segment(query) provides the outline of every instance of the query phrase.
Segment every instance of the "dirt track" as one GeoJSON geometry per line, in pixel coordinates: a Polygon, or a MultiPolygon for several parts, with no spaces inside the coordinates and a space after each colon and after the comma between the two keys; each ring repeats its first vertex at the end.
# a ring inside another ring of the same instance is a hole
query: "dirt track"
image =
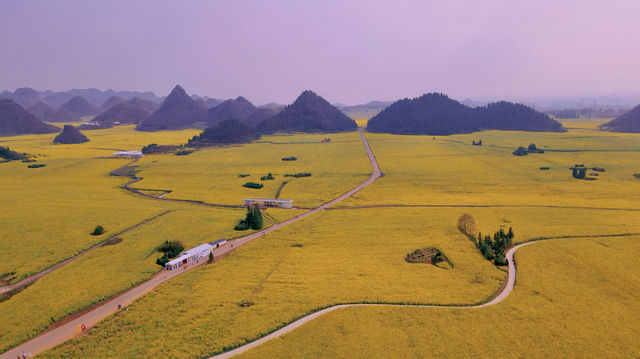
{"type": "Polygon", "coordinates": [[[0,294],[5,293],[18,288],[24,287],[31,284],[40,278],[50,273],[55,270],[60,268],[67,264],[92,251],[103,246],[105,242],[118,236],[138,228],[170,212],[171,211],[164,211],[164,212],[143,221],[113,235],[107,238],[103,241],[79,253],[40,272],[25,278],[14,284],[0,287],[0,294]]]}
{"type": "MultiPolygon", "coordinates": [[[[126,306],[164,282],[206,263],[206,260],[187,268],[170,271],[163,270],[148,280],[116,296],[106,300],[95,308],[60,326],[46,331],[31,339],[1,354],[0,359],[13,359],[24,353],[30,353],[34,355],[60,344],[79,335],[78,328],[82,325],[89,329],[103,319],[123,309],[118,309],[118,305],[126,306]]],[[[268,228],[244,237],[231,240],[228,244],[214,251],[214,256],[216,260],[223,258],[232,251],[240,246],[325,209],[332,205],[349,197],[372,183],[380,176],[381,172],[369,145],[361,130],[358,130],[366,150],[374,172],[366,181],[339,197],[300,215],[283,222],[274,225],[268,228]]],[[[133,162],[116,170],[112,171],[113,176],[119,170],[137,161],[133,162]]],[[[158,200],[158,198],[139,192],[141,194],[158,200]]],[[[134,177],[135,181],[129,182],[125,186],[137,181],[134,177]]],[[[129,190],[138,191],[128,188],[129,190]]]]}

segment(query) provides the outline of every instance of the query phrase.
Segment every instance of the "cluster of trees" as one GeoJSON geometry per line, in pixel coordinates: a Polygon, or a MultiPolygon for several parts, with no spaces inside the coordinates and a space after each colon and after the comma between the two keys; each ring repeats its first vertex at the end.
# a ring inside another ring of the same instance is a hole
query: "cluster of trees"
{"type": "Polygon", "coordinates": [[[474,139],[472,142],[472,144],[475,146],[482,146],[482,140],[477,141],[477,143],[474,139]]]}
{"type": "Polygon", "coordinates": [[[633,176],[638,179],[640,179],[640,173],[635,173],[633,176]]]}
{"type": "Polygon", "coordinates": [[[284,177],[292,177],[296,178],[305,177],[309,177],[313,174],[309,173],[296,173],[294,174],[285,174],[284,177]]]}
{"type": "Polygon", "coordinates": [[[471,236],[473,239],[476,246],[484,257],[488,260],[492,260],[495,265],[503,266],[508,264],[505,255],[505,250],[511,246],[514,235],[511,226],[506,234],[501,228],[498,232],[494,232],[493,239],[489,234],[483,238],[480,232],[477,237],[471,236]]]}
{"type": "Polygon", "coordinates": [[[575,167],[570,168],[572,169],[572,176],[577,179],[584,179],[586,178],[587,168],[582,164],[577,164],[573,166],[575,167]]]}
{"type": "Polygon", "coordinates": [[[273,180],[275,179],[272,174],[273,173],[268,173],[268,175],[260,177],[262,181],[269,180],[273,180]]]}
{"type": "Polygon", "coordinates": [[[518,147],[513,153],[514,155],[519,156],[524,156],[530,153],[544,153],[544,150],[537,148],[536,145],[532,143],[526,148],[522,146],[518,147]]]}
{"type": "Polygon", "coordinates": [[[492,260],[495,265],[504,265],[508,264],[505,255],[505,250],[511,246],[514,233],[511,226],[506,234],[502,228],[492,236],[488,235],[483,238],[481,233],[478,233],[477,237],[473,234],[475,231],[475,219],[470,215],[465,212],[458,220],[458,227],[460,231],[466,235],[469,239],[473,241],[476,247],[487,260],[492,260]]]}
{"type": "Polygon", "coordinates": [[[290,157],[286,157],[282,158],[282,161],[296,161],[297,159],[296,157],[292,156],[290,157]]]}
{"type": "Polygon", "coordinates": [[[263,188],[264,185],[259,183],[252,182],[248,182],[244,184],[241,186],[248,188],[255,189],[259,189],[263,188]]]}
{"type": "Polygon", "coordinates": [[[31,164],[33,165],[29,165],[26,167],[31,168],[39,168],[47,166],[44,164],[31,164]]]}
{"type": "Polygon", "coordinates": [[[165,153],[169,153],[174,151],[179,148],[179,146],[173,145],[159,145],[155,143],[153,143],[142,147],[141,152],[144,154],[165,153]]]}
{"type": "Polygon", "coordinates": [[[157,250],[163,253],[162,257],[157,258],[156,263],[157,264],[164,267],[167,262],[176,257],[184,250],[184,247],[180,241],[176,240],[177,241],[165,241],[157,250]]]}
{"type": "Polygon", "coordinates": [[[8,161],[15,160],[22,160],[27,158],[27,155],[23,153],[19,153],[12,150],[11,151],[9,147],[4,147],[0,146],[0,158],[2,158],[8,161]]]}
{"type": "Polygon", "coordinates": [[[263,218],[258,206],[248,207],[245,219],[240,221],[234,228],[236,230],[246,230],[250,229],[257,230],[261,229],[263,225],[263,218]]]}
{"type": "Polygon", "coordinates": [[[256,129],[237,120],[233,119],[229,119],[207,128],[199,135],[197,135],[188,141],[188,145],[196,147],[218,144],[245,143],[258,139],[259,135],[256,129]]]}
{"type": "Polygon", "coordinates": [[[493,130],[545,131],[560,132],[565,131],[560,123],[554,120],[547,115],[525,105],[506,102],[491,103],[486,106],[473,108],[466,106],[442,94],[436,93],[429,93],[417,98],[399,100],[386,108],[370,120],[367,125],[367,130],[371,132],[401,134],[446,135],[458,133],[469,133],[484,130],[493,130]]]}

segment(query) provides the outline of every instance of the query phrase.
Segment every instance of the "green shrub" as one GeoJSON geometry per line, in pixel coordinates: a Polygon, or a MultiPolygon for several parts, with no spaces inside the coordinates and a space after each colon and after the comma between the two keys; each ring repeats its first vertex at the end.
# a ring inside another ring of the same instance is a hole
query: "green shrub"
{"type": "Polygon", "coordinates": [[[282,161],[296,161],[297,159],[296,157],[290,156],[292,157],[288,157],[282,158],[282,161]]]}
{"type": "Polygon", "coordinates": [[[4,159],[9,161],[14,160],[18,160],[27,159],[27,155],[23,153],[19,153],[11,150],[10,149],[9,147],[1,147],[0,145],[0,158],[4,158],[4,159]]]}
{"type": "Polygon", "coordinates": [[[165,256],[169,258],[174,258],[178,256],[184,249],[184,247],[180,241],[176,240],[174,241],[165,241],[157,250],[160,252],[165,253],[165,256]]]}
{"type": "Polygon", "coordinates": [[[241,220],[234,228],[234,230],[244,231],[249,229],[249,226],[246,220],[241,220]]]}
{"type": "Polygon", "coordinates": [[[239,174],[238,177],[240,178],[244,178],[250,176],[249,174],[239,174]]]}
{"type": "Polygon", "coordinates": [[[275,179],[271,173],[270,174],[269,172],[267,176],[262,176],[261,179],[262,181],[269,180],[273,180],[275,179]]]}
{"type": "Polygon", "coordinates": [[[541,167],[538,169],[543,170],[550,170],[550,167],[543,166],[545,167],[541,167]]]}
{"type": "Polygon", "coordinates": [[[104,233],[104,229],[101,225],[97,225],[91,234],[95,236],[100,235],[104,233]]]}
{"type": "Polygon", "coordinates": [[[305,177],[309,177],[313,174],[309,173],[297,173],[295,174],[285,174],[285,177],[291,177],[298,178],[305,177]]]}
{"type": "Polygon", "coordinates": [[[29,165],[26,167],[31,168],[39,168],[47,166],[44,164],[31,164],[33,165],[29,165]]]}
{"type": "Polygon", "coordinates": [[[180,241],[176,240],[177,241],[167,241],[157,248],[157,251],[164,253],[161,257],[157,258],[156,263],[157,264],[164,267],[167,262],[176,257],[180,255],[180,254],[184,249],[184,247],[180,241]]]}
{"type": "Polygon", "coordinates": [[[513,152],[514,155],[519,156],[526,156],[528,153],[527,149],[521,146],[513,152]]]}
{"type": "Polygon", "coordinates": [[[241,186],[248,188],[256,189],[260,189],[263,188],[263,184],[256,183],[252,182],[248,182],[244,184],[241,186]]]}
{"type": "Polygon", "coordinates": [[[600,167],[593,167],[592,170],[598,172],[605,172],[605,169],[600,167]]]}
{"type": "Polygon", "coordinates": [[[177,156],[183,156],[188,155],[194,152],[194,150],[178,150],[180,151],[176,151],[175,154],[177,156]]]}

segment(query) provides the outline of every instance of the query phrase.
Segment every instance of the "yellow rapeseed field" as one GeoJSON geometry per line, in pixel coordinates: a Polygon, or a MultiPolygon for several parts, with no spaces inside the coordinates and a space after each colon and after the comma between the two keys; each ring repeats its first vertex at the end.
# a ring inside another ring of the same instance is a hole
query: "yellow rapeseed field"
{"type": "Polygon", "coordinates": [[[467,309],[364,307],[341,309],[318,318],[293,332],[264,344],[237,358],[341,358],[389,358],[394,357],[417,358],[551,358],[634,358],[640,356],[637,338],[640,331],[640,301],[637,294],[640,290],[640,265],[636,258],[640,255],[640,236],[626,238],[568,239],[540,242],[522,248],[517,252],[518,270],[517,284],[512,294],[498,305],[479,309],[467,309]]]}
{"type": "Polygon", "coordinates": [[[40,271],[65,259],[116,233],[172,207],[164,203],[136,197],[118,188],[126,179],[109,176],[110,171],[129,162],[124,159],[97,159],[96,157],[110,156],[116,150],[139,149],[148,142],[168,143],[183,142],[196,131],[191,130],[166,133],[143,133],[134,131],[131,126],[104,130],[86,131],[91,142],[73,145],[51,145],[54,135],[33,135],[0,138],[0,146],[8,146],[14,150],[37,155],[38,163],[44,163],[46,167],[34,169],[27,168],[28,163],[17,161],[0,164],[0,201],[5,209],[0,219],[0,273],[16,272],[15,279],[40,271]],[[89,234],[99,224],[107,230],[104,235],[94,237],[89,234]]]}
{"type": "Polygon", "coordinates": [[[565,133],[537,133],[490,131],[464,135],[444,136],[403,136],[379,134],[366,134],[385,176],[352,199],[342,202],[339,206],[349,206],[367,204],[499,204],[580,206],[626,208],[640,208],[637,200],[640,196],[640,183],[632,174],[640,172],[640,135],[602,132],[587,128],[571,128],[565,133]],[[569,168],[576,164],[583,164],[588,167],[602,167],[607,171],[598,175],[595,181],[575,180],[569,168]],[[519,146],[527,146],[532,143],[545,150],[545,154],[531,154],[521,157],[511,154],[519,146]],[[474,140],[483,140],[483,146],[472,146],[474,140]],[[550,170],[539,170],[547,166],[550,170]]]}
{"type": "MultiPolygon", "coordinates": [[[[631,175],[640,171],[639,135],[596,132],[596,123],[566,122],[569,132],[556,134],[493,131],[444,137],[366,134],[385,175],[373,184],[337,206],[358,208],[326,210],[239,248],[223,260],[171,280],[133,304],[129,310],[108,318],[84,336],[43,354],[47,357],[109,356],[154,357],[202,357],[256,337],[317,308],[345,302],[399,302],[449,304],[468,304],[485,300],[500,287],[506,273],[482,258],[472,243],[455,228],[459,216],[467,212],[475,218],[478,231],[488,234],[500,228],[514,228],[516,243],[539,237],[587,236],[640,233],[640,208],[637,204],[640,182],[631,175]],[[404,256],[417,248],[439,247],[455,265],[452,270],[404,262],[404,256]],[[573,180],[569,167],[577,163],[607,169],[594,181],[573,180]],[[547,152],[518,158],[510,153],[517,147],[533,143],[547,152]],[[436,207],[367,207],[381,204],[416,204],[436,207]],[[471,141],[482,139],[484,146],[472,146],[471,141]]],[[[129,126],[88,132],[91,143],[58,147],[50,145],[50,136],[24,136],[4,138],[14,150],[41,154],[45,168],[28,170],[22,162],[0,164],[0,181],[17,188],[19,183],[29,184],[15,194],[0,194],[16,212],[0,220],[14,227],[0,226],[0,236],[35,228],[0,249],[0,260],[10,252],[17,259],[5,268],[22,273],[45,267],[107,237],[89,237],[88,232],[100,221],[112,233],[166,210],[174,211],[124,236],[120,244],[102,248],[45,277],[0,305],[0,321],[7,324],[26,318],[30,324],[0,333],[0,347],[11,346],[37,333],[50,322],[108,296],[152,275],[158,269],[152,249],[164,240],[181,239],[187,247],[218,238],[241,235],[231,228],[245,214],[243,209],[225,209],[147,199],[118,189],[125,179],[108,176],[109,171],[128,162],[121,160],[93,158],[111,155],[114,150],[137,149],[148,143],[175,144],[184,143],[196,130],[141,133],[129,126]],[[62,290],[65,294],[57,303],[50,303],[62,290]],[[29,217],[42,224],[32,228],[29,217]]],[[[312,207],[332,199],[363,182],[372,172],[361,141],[356,132],[341,134],[303,134],[266,136],[251,144],[199,150],[187,156],[149,155],[136,164],[143,180],[133,185],[153,195],[172,190],[166,197],[238,205],[245,197],[273,197],[280,187],[280,198],[291,198],[298,207],[312,207]],[[266,183],[260,191],[240,187],[247,181],[266,183]],[[312,177],[292,178],[283,174],[310,172],[312,177]],[[274,174],[274,181],[259,181],[267,172],[274,174]],[[288,156],[297,156],[298,161],[281,161],[288,156]]],[[[564,331],[552,315],[568,308],[569,304],[545,311],[525,310],[532,301],[552,297],[531,294],[551,291],[545,287],[514,301],[502,317],[492,312],[449,310],[421,311],[418,321],[415,309],[368,309],[363,326],[351,325],[362,312],[345,310],[345,321],[317,321],[345,338],[329,356],[346,357],[359,356],[376,357],[381,338],[371,325],[373,317],[384,322],[396,342],[385,357],[402,351],[421,358],[428,338],[457,338],[475,327],[474,338],[486,335],[485,319],[493,325],[489,333],[501,332],[511,342],[522,328],[504,326],[504,316],[512,315],[540,326],[548,322],[564,331]],[[361,336],[368,351],[354,346],[350,333],[361,336]],[[418,336],[432,321],[435,334],[418,336]],[[445,330],[450,320],[463,323],[445,330]],[[479,319],[475,313],[493,313],[479,319]]],[[[618,239],[568,239],[538,243],[523,249],[522,258],[545,258],[522,268],[535,276],[531,287],[555,284],[542,271],[561,267],[570,279],[570,265],[584,272],[591,262],[613,272],[607,261],[624,250],[637,255],[637,247],[619,247],[638,240],[629,236],[618,239]]],[[[289,335],[314,335],[283,348],[279,340],[250,355],[292,356],[296,349],[310,358],[322,354],[336,334],[318,335],[300,331],[289,335]]],[[[488,343],[484,338],[466,346],[441,345],[434,355],[457,356],[467,347],[472,355],[488,343]]],[[[576,294],[584,283],[589,293],[612,286],[596,275],[591,283],[584,278],[567,287],[576,294]]],[[[270,220],[278,223],[304,211],[270,209],[265,212],[270,220]]],[[[605,301],[599,293],[592,303],[605,301]]],[[[532,350],[526,341],[519,349],[532,350]]],[[[555,296],[551,304],[565,300],[555,296]]],[[[545,336],[533,330],[529,336],[545,336]]]]}
{"type": "Polygon", "coordinates": [[[233,226],[244,214],[243,209],[212,209],[181,205],[175,206],[174,211],[145,226],[120,236],[122,242],[97,249],[61,268],[43,277],[27,288],[6,301],[0,302],[0,321],[2,329],[0,333],[0,350],[19,343],[37,334],[50,324],[89,305],[110,297],[148,278],[162,269],[154,262],[160,255],[153,250],[166,241],[180,240],[186,249],[221,238],[228,238],[251,233],[234,231],[233,226]]]}
{"type": "MultiPolygon", "coordinates": [[[[126,356],[205,356],[226,347],[255,337],[316,308],[344,302],[399,302],[453,304],[475,303],[484,300],[499,287],[505,273],[483,259],[472,243],[455,228],[457,217],[467,209],[451,208],[383,208],[385,209],[330,210],[292,225],[240,248],[222,261],[167,283],[131,306],[131,310],[106,320],[86,336],[47,353],[51,357],[67,357],[89,352],[96,357],[106,357],[114,350],[126,356]],[[408,264],[403,257],[412,250],[431,246],[441,249],[456,267],[449,270],[423,264],[408,264]],[[248,307],[238,306],[244,302],[253,303],[248,307]]],[[[514,226],[518,242],[537,237],[571,235],[577,232],[588,234],[607,234],[615,228],[605,211],[584,210],[479,208],[468,211],[477,219],[479,229],[487,232],[496,230],[501,225],[514,226]],[[579,217],[580,227],[567,225],[579,217]]],[[[615,221],[622,230],[640,232],[640,221],[637,213],[625,212],[615,221]]]]}
{"type": "Polygon", "coordinates": [[[203,149],[187,156],[159,155],[146,156],[140,163],[140,176],[145,178],[133,186],[139,188],[173,190],[166,198],[200,200],[211,203],[234,205],[242,204],[242,198],[273,198],[283,182],[287,182],[281,190],[279,198],[292,199],[297,207],[314,207],[341,195],[365,180],[372,171],[362,142],[357,132],[336,134],[309,134],[264,136],[256,143],[218,148],[203,149]],[[260,189],[254,189],[242,187],[245,182],[263,183],[264,187],[260,189]],[[285,174],[311,173],[311,177],[293,178],[285,174]],[[274,180],[261,181],[261,177],[272,173],[274,180]],[[282,161],[282,157],[297,157],[297,161],[282,161]],[[323,138],[331,138],[331,143],[320,143],[323,138]],[[242,178],[238,175],[249,175],[242,178]]]}

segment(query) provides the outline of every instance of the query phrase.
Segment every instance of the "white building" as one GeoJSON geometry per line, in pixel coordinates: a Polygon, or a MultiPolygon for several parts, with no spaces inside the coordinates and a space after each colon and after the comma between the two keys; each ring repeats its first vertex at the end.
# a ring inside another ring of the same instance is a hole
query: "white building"
{"type": "Polygon", "coordinates": [[[165,264],[165,268],[169,270],[173,270],[188,264],[199,260],[204,258],[208,259],[209,254],[213,252],[214,246],[210,244],[203,244],[196,247],[190,249],[182,253],[176,258],[170,261],[165,264]]]}
{"type": "Polygon", "coordinates": [[[118,158],[133,158],[142,157],[143,155],[141,151],[119,151],[113,153],[113,157],[118,158]]]}
{"type": "Polygon", "coordinates": [[[291,209],[293,205],[293,201],[284,199],[244,199],[244,205],[248,207],[253,206],[257,206],[262,208],[269,207],[277,207],[282,208],[291,209]]]}
{"type": "Polygon", "coordinates": [[[228,243],[226,239],[220,239],[209,243],[213,248],[214,249],[218,248],[228,243]]]}

